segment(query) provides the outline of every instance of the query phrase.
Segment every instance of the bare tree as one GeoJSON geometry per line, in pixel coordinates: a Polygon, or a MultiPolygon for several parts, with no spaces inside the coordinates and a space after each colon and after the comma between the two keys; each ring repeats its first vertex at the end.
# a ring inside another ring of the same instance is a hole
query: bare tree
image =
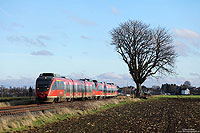
{"type": "Polygon", "coordinates": [[[188,87],[192,87],[191,82],[189,81],[185,81],[183,85],[183,86],[188,87]]]}
{"type": "Polygon", "coordinates": [[[159,77],[158,73],[162,75],[168,73],[168,74],[172,74],[174,73],[173,69],[174,67],[175,59],[177,56],[177,54],[174,49],[172,42],[173,41],[171,35],[163,28],[159,27],[155,29],[150,28],[150,26],[139,21],[134,21],[130,20],[126,22],[119,25],[119,27],[115,28],[110,32],[112,37],[112,40],[111,45],[115,45],[116,49],[116,50],[121,56],[124,62],[128,65],[129,71],[131,75],[137,86],[136,97],[140,97],[141,95],[141,84],[150,76],[159,78],[157,77],[159,77]]]}

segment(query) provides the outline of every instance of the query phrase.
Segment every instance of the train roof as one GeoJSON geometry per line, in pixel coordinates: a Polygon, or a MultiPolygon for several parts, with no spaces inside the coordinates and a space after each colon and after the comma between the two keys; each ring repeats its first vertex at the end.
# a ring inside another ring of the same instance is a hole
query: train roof
{"type": "MultiPolygon", "coordinates": [[[[46,78],[44,79],[49,78],[47,79],[51,78],[55,78],[53,77],[58,78],[63,78],[72,80],[73,79],[64,76],[58,75],[60,74],[50,73],[41,73],[39,76],[39,78],[46,78]]],[[[84,79],[79,79],[76,81],[81,81],[86,82],[84,81],[93,82],[96,84],[98,83],[108,85],[116,85],[113,83],[100,82],[96,80],[92,80],[87,78],[82,78],[84,79]]]]}
{"type": "Polygon", "coordinates": [[[50,73],[42,73],[38,76],[41,77],[45,77],[49,76],[50,77],[60,77],[60,78],[62,77],[58,74],[50,73]]]}

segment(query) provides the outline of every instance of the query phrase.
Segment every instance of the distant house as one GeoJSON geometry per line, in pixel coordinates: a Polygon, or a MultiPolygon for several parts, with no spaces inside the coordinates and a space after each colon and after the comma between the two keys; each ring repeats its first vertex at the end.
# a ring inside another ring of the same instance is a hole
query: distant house
{"type": "Polygon", "coordinates": [[[157,88],[159,89],[151,88],[147,88],[149,89],[147,93],[153,95],[161,95],[162,93],[161,89],[157,88]]]}
{"type": "Polygon", "coordinates": [[[134,93],[136,88],[132,86],[127,86],[129,87],[123,87],[119,89],[118,90],[118,95],[128,95],[126,94],[133,95],[134,93]]]}
{"type": "Polygon", "coordinates": [[[190,89],[190,94],[195,95],[200,95],[200,86],[199,88],[193,87],[190,89]]]}
{"type": "Polygon", "coordinates": [[[182,95],[190,95],[190,91],[187,87],[186,89],[182,89],[181,92],[182,95]]]}

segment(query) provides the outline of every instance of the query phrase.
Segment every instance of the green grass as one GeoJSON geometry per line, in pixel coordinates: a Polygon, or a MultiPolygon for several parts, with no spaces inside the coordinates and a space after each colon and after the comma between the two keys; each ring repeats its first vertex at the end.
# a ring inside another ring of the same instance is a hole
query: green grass
{"type": "Polygon", "coordinates": [[[92,114],[102,111],[112,108],[121,106],[127,104],[131,103],[132,102],[134,101],[123,101],[117,104],[108,104],[104,105],[101,107],[97,109],[93,109],[89,111],[88,110],[88,114],[92,114]]]}
{"type": "Polygon", "coordinates": [[[148,99],[153,100],[163,98],[200,98],[200,95],[160,95],[156,96],[150,98],[148,99]]]}

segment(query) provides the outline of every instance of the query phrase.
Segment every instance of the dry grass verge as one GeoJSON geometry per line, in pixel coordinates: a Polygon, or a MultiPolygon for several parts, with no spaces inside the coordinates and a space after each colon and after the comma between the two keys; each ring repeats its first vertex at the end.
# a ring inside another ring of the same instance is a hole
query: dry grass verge
{"type": "Polygon", "coordinates": [[[0,102],[0,107],[4,107],[11,106],[9,102],[0,102]]]}
{"type": "Polygon", "coordinates": [[[3,99],[3,101],[1,98],[0,102],[1,100],[0,105],[0,107],[5,107],[12,106],[21,105],[34,104],[35,102],[35,98],[31,98],[31,99],[26,97],[24,98],[19,99],[21,98],[18,99],[16,98],[18,100],[13,99],[9,99],[7,100],[9,101],[5,101],[8,99],[3,99]]]}
{"type": "Polygon", "coordinates": [[[87,101],[83,103],[81,108],[77,107],[65,108],[59,108],[47,111],[41,112],[36,112],[32,113],[28,112],[28,113],[22,115],[10,116],[6,116],[0,117],[0,132],[15,131],[20,131],[47,124],[48,123],[52,123],[57,121],[66,119],[82,115],[85,115],[93,113],[113,107],[128,103],[132,101],[131,99],[124,97],[118,97],[120,98],[115,98],[98,101],[87,101]]]}

